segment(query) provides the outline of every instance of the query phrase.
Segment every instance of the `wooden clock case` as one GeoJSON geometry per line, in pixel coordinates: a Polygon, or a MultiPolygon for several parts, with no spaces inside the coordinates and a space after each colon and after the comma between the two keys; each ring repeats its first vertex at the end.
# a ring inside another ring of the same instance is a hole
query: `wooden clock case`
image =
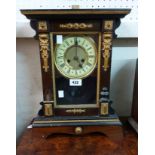
{"type": "Polygon", "coordinates": [[[69,10],[21,10],[22,14],[24,14],[30,21],[31,26],[36,32],[35,39],[39,40],[40,53],[41,69],[42,75],[43,97],[43,102],[41,102],[42,108],[39,113],[39,116],[35,118],[32,123],[34,130],[32,131],[39,130],[46,137],[51,134],[56,133],[79,134],[85,134],[91,132],[100,132],[114,139],[118,139],[118,137],[122,137],[121,123],[118,117],[115,113],[111,106],[111,102],[109,98],[110,80],[111,63],[112,49],[112,40],[118,36],[115,33],[116,28],[118,28],[120,24],[120,18],[122,18],[131,11],[128,9],[121,10],[115,9],[111,10],[93,9],[71,9],[69,10]],[[98,47],[99,52],[100,64],[98,64],[99,69],[98,70],[97,79],[99,83],[98,90],[98,95],[99,97],[95,107],[91,108],[87,107],[81,108],[69,107],[71,108],[57,108],[54,103],[55,102],[54,97],[53,83],[54,73],[52,72],[53,68],[52,67],[53,61],[51,53],[53,49],[52,46],[51,34],[60,34],[58,33],[87,34],[96,34],[100,39],[96,40],[98,47]]]}

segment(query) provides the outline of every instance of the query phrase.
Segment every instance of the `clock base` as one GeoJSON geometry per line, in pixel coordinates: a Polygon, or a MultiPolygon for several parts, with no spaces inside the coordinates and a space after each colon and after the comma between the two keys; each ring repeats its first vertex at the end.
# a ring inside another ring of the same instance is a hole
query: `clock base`
{"type": "Polygon", "coordinates": [[[87,116],[83,117],[77,117],[73,119],[73,117],[61,118],[63,117],[40,117],[34,118],[33,123],[32,121],[33,131],[32,129],[34,135],[36,136],[40,136],[44,138],[48,138],[53,136],[56,135],[60,134],[79,135],[86,135],[92,133],[99,133],[106,136],[113,141],[117,142],[121,142],[123,138],[123,132],[120,120],[118,118],[116,114],[105,117],[99,116],[94,116],[90,117],[90,115],[87,119],[87,116]],[[35,134],[37,133],[38,135],[35,134]]]}

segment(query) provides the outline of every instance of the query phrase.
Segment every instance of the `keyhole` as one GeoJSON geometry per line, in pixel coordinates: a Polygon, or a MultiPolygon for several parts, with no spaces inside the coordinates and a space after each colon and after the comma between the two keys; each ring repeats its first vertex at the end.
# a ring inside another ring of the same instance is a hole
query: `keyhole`
{"type": "Polygon", "coordinates": [[[70,63],[70,59],[68,59],[67,62],[70,63]]]}
{"type": "Polygon", "coordinates": [[[84,63],[85,59],[81,59],[81,62],[84,63]]]}

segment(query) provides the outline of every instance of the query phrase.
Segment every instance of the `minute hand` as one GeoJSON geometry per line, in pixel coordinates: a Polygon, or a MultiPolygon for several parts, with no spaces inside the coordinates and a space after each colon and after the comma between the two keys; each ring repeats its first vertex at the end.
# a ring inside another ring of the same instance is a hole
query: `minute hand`
{"type": "Polygon", "coordinates": [[[77,45],[78,47],[77,36],[75,39],[75,43],[76,47],[74,60],[78,62],[79,63],[79,67],[83,68],[82,67],[82,64],[80,63],[79,58],[77,54],[77,45]]]}
{"type": "Polygon", "coordinates": [[[77,40],[77,36],[75,39],[76,50],[75,57],[77,57],[77,47],[78,43],[77,40]]]}

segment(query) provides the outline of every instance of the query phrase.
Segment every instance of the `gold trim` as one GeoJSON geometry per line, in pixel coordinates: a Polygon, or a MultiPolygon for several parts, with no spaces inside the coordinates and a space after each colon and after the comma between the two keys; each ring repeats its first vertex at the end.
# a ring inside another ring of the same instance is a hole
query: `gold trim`
{"type": "Polygon", "coordinates": [[[106,103],[101,103],[101,115],[107,115],[109,113],[109,109],[108,105],[110,104],[106,103]]]}
{"type": "Polygon", "coordinates": [[[100,76],[101,62],[101,33],[99,33],[98,42],[98,61],[97,68],[98,66],[97,71],[97,88],[96,101],[98,106],[99,106],[99,102],[100,92],[100,76]]]}
{"type": "Polygon", "coordinates": [[[89,32],[83,31],[77,32],[73,31],[75,32],[65,31],[67,32],[51,32],[54,34],[61,34],[59,35],[64,34],[70,34],[71,32],[72,36],[74,34],[99,34],[99,32],[97,31],[89,32]]]}
{"type": "Polygon", "coordinates": [[[50,101],[45,100],[42,102],[46,104],[50,104],[54,103],[54,101],[50,101]]]}
{"type": "Polygon", "coordinates": [[[46,31],[47,29],[47,22],[45,21],[39,21],[38,24],[38,30],[42,31],[46,31]]]}
{"type": "Polygon", "coordinates": [[[41,57],[43,61],[43,66],[42,67],[44,71],[44,72],[48,72],[49,67],[48,62],[49,54],[48,56],[49,44],[49,38],[48,34],[39,34],[39,41],[40,47],[41,57]]]}
{"type": "Polygon", "coordinates": [[[93,26],[93,24],[79,23],[68,23],[64,24],[60,24],[59,27],[63,29],[77,29],[75,30],[80,29],[92,28],[93,26]]]}
{"type": "Polygon", "coordinates": [[[54,60],[54,56],[53,51],[54,50],[53,45],[53,35],[54,34],[50,33],[50,38],[51,52],[51,57],[52,65],[51,63],[52,67],[52,75],[53,87],[53,91],[54,103],[54,107],[57,107],[55,106],[56,104],[56,87],[55,74],[54,60]]]}
{"type": "Polygon", "coordinates": [[[102,66],[104,69],[104,71],[107,71],[109,67],[109,63],[110,53],[112,42],[112,33],[111,32],[109,33],[103,33],[102,49],[103,52],[102,55],[104,59],[104,65],[102,66]]]}
{"type": "Polygon", "coordinates": [[[73,114],[80,113],[85,113],[86,111],[86,109],[67,109],[66,112],[69,113],[75,113],[73,114]]]}
{"type": "Polygon", "coordinates": [[[113,20],[109,20],[105,21],[104,25],[104,29],[107,30],[112,30],[113,28],[113,20]]]}
{"type": "Polygon", "coordinates": [[[100,14],[98,15],[102,14],[104,15],[108,14],[106,15],[115,14],[128,14],[130,11],[130,9],[122,10],[91,10],[93,9],[89,10],[85,10],[80,9],[76,10],[21,10],[22,14],[27,15],[35,14],[34,15],[40,14],[47,15],[47,14],[54,15],[62,15],[66,14],[64,15],[75,14],[79,15],[86,14],[91,15],[96,14],[100,14]]]}
{"type": "Polygon", "coordinates": [[[44,104],[44,115],[47,116],[52,116],[53,115],[53,111],[52,104],[44,104]]]}
{"type": "Polygon", "coordinates": [[[62,123],[60,122],[65,123],[69,122],[67,123],[72,123],[76,122],[74,123],[79,122],[87,122],[85,123],[90,122],[120,122],[120,120],[118,119],[106,119],[104,120],[61,120],[53,121],[55,120],[47,121],[34,121],[34,123],[62,123]]]}
{"type": "Polygon", "coordinates": [[[55,108],[65,108],[63,109],[70,108],[97,108],[98,107],[97,103],[91,103],[93,104],[88,103],[90,104],[79,104],[73,105],[75,104],[69,105],[56,105],[55,108]]]}

